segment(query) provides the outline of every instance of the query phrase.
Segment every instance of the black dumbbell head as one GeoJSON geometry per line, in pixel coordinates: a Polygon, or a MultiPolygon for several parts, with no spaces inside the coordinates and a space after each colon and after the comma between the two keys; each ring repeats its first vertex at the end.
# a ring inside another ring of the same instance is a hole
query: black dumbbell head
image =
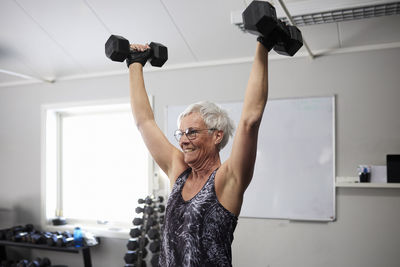
{"type": "Polygon", "coordinates": [[[152,229],[150,229],[147,233],[148,237],[152,240],[157,239],[160,237],[160,234],[158,230],[154,228],[152,229]]]}
{"type": "Polygon", "coordinates": [[[135,218],[134,218],[133,222],[132,220],[133,225],[142,225],[144,222],[143,218],[137,218],[139,217],[135,218]]]}
{"type": "Polygon", "coordinates": [[[165,206],[163,205],[159,205],[158,208],[158,212],[162,213],[163,212],[165,211],[165,206]]]}
{"type": "Polygon", "coordinates": [[[151,47],[152,52],[152,56],[150,60],[150,64],[153,66],[158,67],[164,66],[163,65],[168,59],[168,51],[167,47],[159,43],[151,42],[149,46],[151,47]]]}
{"type": "Polygon", "coordinates": [[[286,32],[284,40],[279,41],[274,47],[274,51],[282,55],[292,56],[302,47],[303,43],[302,36],[301,32],[297,27],[289,25],[290,26],[286,26],[286,32]]]}
{"type": "Polygon", "coordinates": [[[135,210],[136,213],[138,214],[144,212],[144,209],[141,207],[137,207],[135,210]]]}
{"type": "Polygon", "coordinates": [[[115,35],[111,35],[105,44],[105,53],[107,57],[114,61],[123,62],[126,58],[130,51],[130,45],[128,40],[121,36],[115,35]]]}
{"type": "Polygon", "coordinates": [[[129,251],[125,254],[124,258],[125,262],[129,264],[129,263],[133,263],[132,264],[136,261],[138,257],[138,253],[135,251],[129,251]]]}
{"type": "Polygon", "coordinates": [[[155,253],[160,251],[160,242],[159,240],[155,240],[157,241],[153,241],[152,244],[151,242],[149,248],[152,253],[155,253]]]}
{"type": "Polygon", "coordinates": [[[136,228],[132,228],[130,231],[130,236],[133,238],[139,237],[142,233],[142,230],[138,227],[136,228]]]}
{"type": "Polygon", "coordinates": [[[40,265],[40,267],[49,267],[51,266],[51,262],[49,258],[45,257],[41,260],[40,265]]]}
{"type": "Polygon", "coordinates": [[[157,254],[153,254],[153,255],[150,262],[152,266],[153,267],[158,267],[159,265],[159,253],[155,253],[157,254]]]}
{"type": "Polygon", "coordinates": [[[138,247],[139,249],[139,240],[137,239],[130,239],[127,244],[127,249],[131,251],[136,250],[138,247]]]}
{"type": "Polygon", "coordinates": [[[252,1],[248,7],[244,11],[242,14],[243,23],[244,29],[248,32],[259,36],[261,35],[266,37],[273,30],[276,25],[276,11],[274,7],[270,3],[263,1],[252,1]]]}
{"type": "Polygon", "coordinates": [[[157,202],[161,203],[165,200],[164,199],[162,196],[160,196],[157,198],[153,198],[149,196],[148,196],[143,200],[142,198],[143,203],[150,205],[154,203],[155,202],[157,202]]]}

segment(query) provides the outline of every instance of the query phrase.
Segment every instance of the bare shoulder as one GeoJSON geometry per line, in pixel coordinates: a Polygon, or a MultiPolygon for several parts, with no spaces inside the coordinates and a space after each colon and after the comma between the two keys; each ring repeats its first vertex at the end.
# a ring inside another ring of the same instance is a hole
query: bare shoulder
{"type": "Polygon", "coordinates": [[[170,181],[171,188],[176,181],[179,176],[186,170],[190,167],[184,162],[182,151],[177,150],[170,156],[173,157],[172,164],[172,165],[167,175],[170,181]]]}

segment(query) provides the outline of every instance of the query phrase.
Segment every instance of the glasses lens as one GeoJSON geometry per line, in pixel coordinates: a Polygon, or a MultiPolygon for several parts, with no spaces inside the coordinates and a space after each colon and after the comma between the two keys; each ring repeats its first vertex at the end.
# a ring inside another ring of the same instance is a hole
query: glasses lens
{"type": "Polygon", "coordinates": [[[192,140],[196,138],[196,133],[197,131],[192,129],[188,129],[187,131],[186,129],[186,135],[188,138],[188,139],[192,140]]]}
{"type": "Polygon", "coordinates": [[[178,142],[179,142],[183,134],[182,131],[178,130],[176,130],[174,134],[175,137],[178,142]]]}

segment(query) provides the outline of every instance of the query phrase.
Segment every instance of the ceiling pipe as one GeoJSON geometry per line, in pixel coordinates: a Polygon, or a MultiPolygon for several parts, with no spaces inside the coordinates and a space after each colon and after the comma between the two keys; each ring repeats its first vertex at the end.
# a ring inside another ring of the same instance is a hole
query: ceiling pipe
{"type": "Polygon", "coordinates": [[[54,80],[50,80],[42,78],[38,78],[31,76],[15,72],[9,71],[8,70],[0,69],[0,73],[4,73],[5,74],[22,78],[30,80],[34,80],[49,83],[53,83],[56,81],[53,79],[54,80]]]}
{"type": "MultiPolygon", "coordinates": [[[[285,13],[288,18],[288,19],[293,26],[296,26],[296,24],[293,19],[291,15],[286,7],[286,6],[283,1],[284,0],[278,0],[278,1],[283,9],[285,13]]],[[[303,44],[306,49],[308,53],[312,60],[313,59],[315,58],[315,55],[314,55],[306,42],[302,36],[303,40],[303,44]]]]}

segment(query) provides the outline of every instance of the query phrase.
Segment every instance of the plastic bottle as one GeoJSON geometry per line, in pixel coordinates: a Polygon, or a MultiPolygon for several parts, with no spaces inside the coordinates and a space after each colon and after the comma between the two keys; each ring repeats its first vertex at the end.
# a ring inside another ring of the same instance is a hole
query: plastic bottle
{"type": "Polygon", "coordinates": [[[82,231],[80,227],[76,227],[74,230],[74,246],[77,247],[83,247],[83,235],[82,231]]]}

